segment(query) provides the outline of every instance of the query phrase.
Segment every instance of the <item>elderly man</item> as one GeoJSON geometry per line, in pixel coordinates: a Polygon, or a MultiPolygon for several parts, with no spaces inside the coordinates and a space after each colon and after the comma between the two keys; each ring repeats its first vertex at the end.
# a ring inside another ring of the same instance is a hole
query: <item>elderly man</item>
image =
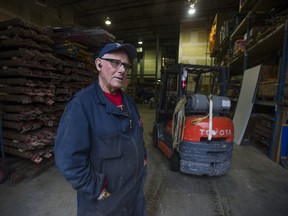
{"type": "Polygon", "coordinates": [[[131,67],[131,62],[137,55],[135,47],[130,44],[109,43],[100,52],[98,58],[94,61],[99,74],[98,79],[91,85],[82,90],[73,96],[67,105],[60,121],[54,148],[56,164],[62,174],[77,192],[77,210],[78,216],[94,216],[98,215],[129,216],[142,216],[147,215],[144,194],[144,183],[146,175],[146,150],[144,145],[142,121],[134,101],[131,97],[125,94],[121,89],[127,82],[127,75],[131,67]]]}

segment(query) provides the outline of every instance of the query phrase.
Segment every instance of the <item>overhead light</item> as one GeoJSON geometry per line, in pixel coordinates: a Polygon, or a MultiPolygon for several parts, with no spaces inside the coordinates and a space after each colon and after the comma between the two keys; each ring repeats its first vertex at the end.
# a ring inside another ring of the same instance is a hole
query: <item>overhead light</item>
{"type": "Polygon", "coordinates": [[[190,6],[188,13],[191,14],[195,14],[196,10],[195,8],[195,4],[193,2],[190,6]]]}
{"type": "Polygon", "coordinates": [[[107,25],[111,25],[111,22],[108,16],[105,21],[106,26],[107,25]]]}
{"type": "Polygon", "coordinates": [[[140,39],[138,42],[139,45],[142,45],[143,43],[144,42],[140,39]]]}
{"type": "Polygon", "coordinates": [[[197,0],[186,0],[189,5],[189,8],[188,13],[191,14],[191,15],[196,13],[196,6],[197,0]]]}

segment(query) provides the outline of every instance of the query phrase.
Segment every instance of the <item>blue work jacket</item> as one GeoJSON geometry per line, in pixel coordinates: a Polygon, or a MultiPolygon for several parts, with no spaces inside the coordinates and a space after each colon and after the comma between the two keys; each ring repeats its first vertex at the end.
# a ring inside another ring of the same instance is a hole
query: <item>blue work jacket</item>
{"type": "Polygon", "coordinates": [[[98,215],[129,216],[139,216],[146,215],[146,209],[143,189],[146,172],[146,168],[144,165],[144,159],[146,152],[144,144],[142,122],[136,106],[133,99],[122,92],[123,102],[128,114],[126,114],[114,105],[103,93],[97,81],[73,96],[66,106],[60,121],[55,142],[54,151],[56,164],[62,174],[71,184],[74,189],[77,190],[77,210],[78,216],[94,216],[98,215]],[[112,195],[102,200],[96,200],[102,190],[104,179],[107,183],[107,189],[112,195]]]}

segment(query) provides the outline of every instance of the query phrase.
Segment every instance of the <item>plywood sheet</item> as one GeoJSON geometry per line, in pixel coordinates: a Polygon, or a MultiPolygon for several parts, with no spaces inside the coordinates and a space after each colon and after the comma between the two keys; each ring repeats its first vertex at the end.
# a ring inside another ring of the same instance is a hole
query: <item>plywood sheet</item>
{"type": "Polygon", "coordinates": [[[239,145],[241,144],[251,113],[253,106],[255,98],[255,96],[257,88],[258,79],[260,72],[261,68],[261,64],[252,68],[245,70],[243,78],[239,97],[237,105],[233,119],[234,129],[234,142],[239,145]]]}

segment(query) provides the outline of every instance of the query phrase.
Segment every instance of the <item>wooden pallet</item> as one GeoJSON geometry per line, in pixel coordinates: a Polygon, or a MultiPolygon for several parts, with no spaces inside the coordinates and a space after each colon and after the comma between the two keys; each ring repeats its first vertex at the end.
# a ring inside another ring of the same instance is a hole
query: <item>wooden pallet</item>
{"type": "Polygon", "coordinates": [[[55,164],[54,157],[49,158],[44,160],[40,163],[38,164],[28,159],[12,156],[14,155],[9,155],[5,157],[10,171],[9,180],[7,180],[13,183],[18,183],[24,180],[30,180],[41,174],[51,167],[55,164]]]}

